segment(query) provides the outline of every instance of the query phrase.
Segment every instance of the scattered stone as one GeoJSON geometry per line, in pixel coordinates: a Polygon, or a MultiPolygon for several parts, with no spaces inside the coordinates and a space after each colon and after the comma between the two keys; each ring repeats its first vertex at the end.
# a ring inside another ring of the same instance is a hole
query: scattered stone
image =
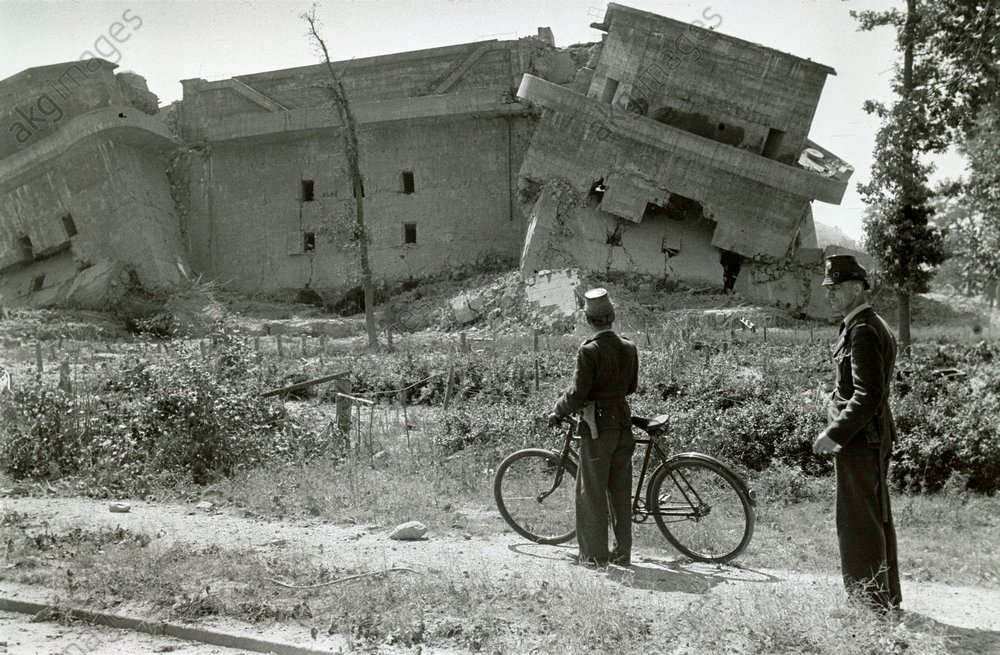
{"type": "Polygon", "coordinates": [[[113,513],[126,513],[130,512],[131,508],[130,504],[123,502],[114,502],[109,505],[109,511],[113,513]]]}
{"type": "Polygon", "coordinates": [[[467,540],[471,540],[472,539],[472,535],[469,533],[463,533],[463,539],[467,540]]]}
{"type": "Polygon", "coordinates": [[[208,512],[212,511],[215,507],[214,503],[207,501],[202,501],[196,505],[196,509],[201,511],[208,512]]]}
{"type": "Polygon", "coordinates": [[[417,521],[411,521],[398,526],[390,533],[389,538],[395,540],[419,540],[425,537],[427,530],[425,525],[417,521]]]}

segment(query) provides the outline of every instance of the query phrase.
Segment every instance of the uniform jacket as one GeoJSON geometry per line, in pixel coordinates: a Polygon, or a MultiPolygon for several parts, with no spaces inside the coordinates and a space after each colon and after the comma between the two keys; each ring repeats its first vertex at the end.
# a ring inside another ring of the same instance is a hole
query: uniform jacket
{"type": "Polygon", "coordinates": [[[836,388],[831,397],[832,403],[831,422],[825,431],[830,438],[845,448],[850,444],[853,449],[866,445],[888,451],[896,437],[896,430],[888,400],[896,353],[895,339],[885,322],[871,307],[863,309],[844,327],[833,349],[833,356],[837,364],[836,388]]]}
{"type": "Polygon", "coordinates": [[[636,391],[638,379],[638,355],[636,346],[628,339],[621,337],[611,330],[603,330],[584,342],[578,350],[572,382],[557,402],[554,411],[556,415],[563,417],[580,411],[588,401],[595,401],[595,416],[598,432],[611,429],[631,429],[631,413],[626,396],[636,391]]]}

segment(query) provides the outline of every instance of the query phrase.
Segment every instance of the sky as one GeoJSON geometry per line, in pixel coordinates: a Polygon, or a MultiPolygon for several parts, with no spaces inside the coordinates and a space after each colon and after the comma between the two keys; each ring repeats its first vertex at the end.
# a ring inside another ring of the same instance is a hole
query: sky
{"type": "MultiPolygon", "coordinates": [[[[31,67],[70,61],[97,55],[143,76],[163,106],[182,97],[181,79],[216,79],[318,63],[319,55],[300,16],[313,4],[297,0],[135,0],[128,2],[99,0],[0,0],[0,80],[31,67]]],[[[710,15],[718,31],[834,67],[838,74],[828,77],[809,135],[811,139],[850,163],[856,169],[841,205],[813,202],[815,220],[839,228],[851,238],[861,239],[863,205],[855,184],[868,181],[878,120],[861,109],[864,100],[892,100],[890,84],[897,55],[891,28],[859,33],[849,10],[905,8],[904,0],[618,0],[622,4],[688,22],[710,15]]],[[[602,33],[589,25],[601,19],[607,3],[596,0],[323,0],[316,5],[322,33],[335,61],[492,39],[504,40],[537,34],[537,27],[551,27],[558,46],[599,41],[602,33]]],[[[938,157],[935,179],[959,177],[965,164],[957,154],[938,157]]]]}

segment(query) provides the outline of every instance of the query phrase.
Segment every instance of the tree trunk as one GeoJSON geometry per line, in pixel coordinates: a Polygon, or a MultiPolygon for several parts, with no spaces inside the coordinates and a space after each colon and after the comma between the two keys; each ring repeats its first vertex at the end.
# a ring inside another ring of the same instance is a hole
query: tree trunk
{"type": "Polygon", "coordinates": [[[364,221],[363,200],[364,194],[363,181],[360,170],[359,153],[356,125],[340,75],[333,69],[325,43],[318,33],[314,10],[303,17],[309,23],[310,33],[320,46],[331,80],[329,88],[331,97],[337,109],[340,120],[344,127],[345,154],[351,179],[355,202],[355,230],[360,250],[360,262],[365,309],[365,321],[369,347],[376,345],[378,341],[374,310],[374,291],[368,249],[368,237],[364,221]]]}
{"type": "MultiPolygon", "coordinates": [[[[907,15],[904,29],[905,35],[903,86],[904,102],[909,102],[913,87],[914,25],[917,18],[916,9],[916,0],[907,0],[907,15]]],[[[897,313],[900,351],[903,357],[909,357],[911,341],[910,326],[910,292],[904,288],[900,288],[898,294],[898,309],[897,313]]],[[[911,161],[907,163],[907,175],[904,175],[903,200],[903,213],[910,213],[914,196],[912,187],[914,182],[908,178],[908,173],[914,169],[911,164],[915,155],[913,142],[907,142],[905,150],[906,155],[911,161]]]]}
{"type": "Polygon", "coordinates": [[[904,357],[910,357],[911,336],[910,331],[910,296],[909,292],[900,290],[898,294],[898,304],[897,311],[899,350],[900,354],[904,357]]]}

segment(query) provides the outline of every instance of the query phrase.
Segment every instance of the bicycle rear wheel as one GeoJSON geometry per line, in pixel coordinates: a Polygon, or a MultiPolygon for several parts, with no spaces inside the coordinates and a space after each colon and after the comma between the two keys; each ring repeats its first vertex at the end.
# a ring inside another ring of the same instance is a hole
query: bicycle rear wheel
{"type": "Polygon", "coordinates": [[[560,466],[561,455],[542,449],[525,449],[511,454],[497,468],[494,483],[494,496],[501,516],[517,533],[536,543],[545,544],[559,544],[573,539],[575,535],[575,465],[571,460],[560,466]]]}
{"type": "Polygon", "coordinates": [[[659,528],[669,542],[683,554],[697,561],[722,563],[732,560],[743,552],[752,538],[755,521],[755,504],[750,493],[741,479],[720,462],[705,456],[678,456],[667,461],[653,473],[649,486],[647,505],[659,528]]]}

